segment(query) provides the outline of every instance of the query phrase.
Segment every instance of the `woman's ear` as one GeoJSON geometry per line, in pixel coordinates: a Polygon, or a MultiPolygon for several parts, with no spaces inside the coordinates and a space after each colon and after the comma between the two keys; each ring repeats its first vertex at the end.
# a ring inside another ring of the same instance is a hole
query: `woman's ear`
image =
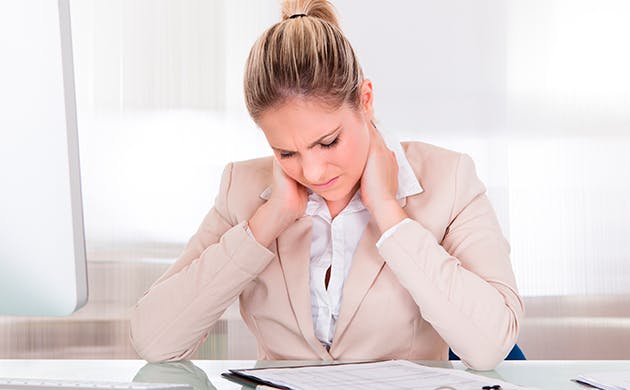
{"type": "Polygon", "coordinates": [[[366,116],[368,120],[373,121],[374,117],[373,106],[373,87],[371,82],[369,79],[365,79],[362,83],[360,87],[360,108],[366,116]]]}

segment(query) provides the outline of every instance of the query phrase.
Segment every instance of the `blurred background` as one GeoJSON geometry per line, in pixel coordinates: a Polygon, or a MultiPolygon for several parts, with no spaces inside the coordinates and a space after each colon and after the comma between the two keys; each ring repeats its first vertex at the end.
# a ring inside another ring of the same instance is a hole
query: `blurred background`
{"type": "MultiPolygon", "coordinates": [[[[630,149],[630,23],[630,2],[622,0],[419,0],[366,1],[336,0],[341,23],[375,89],[375,108],[379,126],[403,140],[420,140],[470,154],[475,161],[512,248],[512,263],[527,310],[518,344],[530,359],[630,359],[630,149]]],[[[265,139],[248,116],[243,102],[242,75],[249,48],[263,31],[279,20],[279,0],[70,0],[90,283],[90,302],[73,316],[59,319],[0,317],[0,358],[137,358],[128,341],[128,309],[176,258],[214,202],[222,169],[228,162],[270,155],[265,139]]],[[[232,306],[215,326],[196,359],[256,359],[255,340],[240,319],[237,306],[232,306]]]]}

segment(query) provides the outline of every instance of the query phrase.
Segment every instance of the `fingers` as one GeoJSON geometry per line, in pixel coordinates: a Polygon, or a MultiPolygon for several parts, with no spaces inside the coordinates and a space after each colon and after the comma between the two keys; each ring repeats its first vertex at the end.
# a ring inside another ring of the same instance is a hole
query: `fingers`
{"type": "Polygon", "coordinates": [[[371,123],[370,130],[370,148],[373,152],[377,151],[386,152],[390,152],[393,158],[395,159],[395,155],[393,151],[390,150],[385,141],[382,135],[373,123],[371,123]]]}
{"type": "Polygon", "coordinates": [[[382,136],[380,132],[374,124],[375,123],[371,122],[371,131],[374,136],[383,141],[383,140],[382,136]]]}
{"type": "Polygon", "coordinates": [[[281,178],[287,177],[286,176],[286,174],[283,169],[280,163],[277,159],[278,158],[274,157],[273,162],[273,173],[274,177],[281,178]]]}
{"type": "Polygon", "coordinates": [[[371,147],[376,146],[380,143],[384,143],[382,136],[376,127],[373,123],[370,123],[370,131],[369,129],[370,137],[370,145],[371,147]]]}
{"type": "Polygon", "coordinates": [[[274,182],[276,186],[280,186],[280,188],[287,188],[288,186],[295,185],[299,191],[300,190],[306,191],[306,187],[305,187],[300,183],[295,180],[285,172],[282,166],[275,156],[273,159],[273,176],[274,182]]]}
{"type": "Polygon", "coordinates": [[[395,171],[397,175],[398,169],[398,165],[396,156],[395,152],[390,149],[385,141],[383,136],[380,132],[376,127],[372,121],[370,131],[371,135],[370,144],[370,148],[372,153],[379,153],[389,158],[390,163],[394,165],[395,171]]]}

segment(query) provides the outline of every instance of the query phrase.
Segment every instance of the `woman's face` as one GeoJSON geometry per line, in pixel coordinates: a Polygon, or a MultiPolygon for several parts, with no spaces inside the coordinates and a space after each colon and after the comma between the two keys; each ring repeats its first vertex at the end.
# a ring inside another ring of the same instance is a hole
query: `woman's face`
{"type": "Polygon", "coordinates": [[[257,121],[262,129],[284,172],[291,178],[317,193],[328,202],[348,202],[358,187],[367,158],[369,147],[369,127],[371,123],[370,112],[343,105],[340,109],[332,110],[315,99],[301,98],[293,98],[280,106],[265,111],[257,121]]]}

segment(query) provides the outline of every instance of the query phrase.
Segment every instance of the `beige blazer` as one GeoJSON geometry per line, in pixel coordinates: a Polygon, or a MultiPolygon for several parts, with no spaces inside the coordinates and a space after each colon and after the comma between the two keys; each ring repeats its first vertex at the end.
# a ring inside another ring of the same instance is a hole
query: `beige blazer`
{"type": "Polygon", "coordinates": [[[493,369],[507,354],[517,339],[523,304],[519,296],[509,258],[509,246],[502,234],[495,214],[485,194],[485,188],[476,175],[473,162],[468,156],[426,144],[403,142],[403,148],[424,192],[403,199],[403,208],[414,222],[403,225],[377,249],[375,244],[381,235],[374,221],[370,221],[358,245],[343,291],[342,305],[332,345],[328,352],[314,335],[309,294],[309,265],[311,217],[304,216],[283,232],[269,248],[262,247],[245,231],[244,224],[265,200],[259,196],[272,182],[272,157],[232,163],[226,167],[215,204],[177,261],[140,299],[131,314],[131,340],[139,355],[149,361],[169,361],[189,358],[207,337],[209,330],[229,305],[239,298],[242,318],[258,340],[258,359],[321,360],[405,359],[422,360],[447,360],[449,345],[470,368],[493,369]]]}

